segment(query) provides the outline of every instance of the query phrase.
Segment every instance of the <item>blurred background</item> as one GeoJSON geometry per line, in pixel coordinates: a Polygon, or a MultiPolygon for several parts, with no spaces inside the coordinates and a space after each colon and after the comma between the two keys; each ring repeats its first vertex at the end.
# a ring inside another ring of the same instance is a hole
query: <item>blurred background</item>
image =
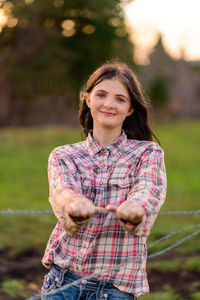
{"type": "MultiPolygon", "coordinates": [[[[137,74],[152,105],[152,127],[159,139],[164,150],[168,180],[168,190],[166,202],[161,211],[199,210],[200,190],[200,53],[200,20],[199,16],[200,4],[198,0],[75,0],[0,0],[0,210],[51,210],[48,200],[47,161],[49,153],[58,145],[80,141],[82,138],[77,116],[79,105],[79,93],[88,77],[96,68],[109,59],[117,58],[129,64],[137,74]]],[[[49,235],[57,220],[52,214],[11,215],[0,213],[0,299],[24,299],[39,290],[45,270],[40,263],[49,235]]],[[[190,240],[162,255],[148,261],[148,271],[151,293],[142,299],[167,300],[179,299],[196,300],[200,299],[200,253],[199,234],[190,240]]],[[[173,231],[189,226],[199,226],[199,215],[187,215],[171,216],[159,216],[149,238],[150,243],[173,231]]],[[[193,228],[151,248],[148,253],[155,253],[194,232],[193,228]]]]}

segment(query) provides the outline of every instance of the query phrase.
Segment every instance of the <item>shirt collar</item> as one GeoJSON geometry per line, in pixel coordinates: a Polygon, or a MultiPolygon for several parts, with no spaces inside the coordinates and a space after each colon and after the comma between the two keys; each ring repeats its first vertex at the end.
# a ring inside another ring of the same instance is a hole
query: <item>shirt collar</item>
{"type": "Polygon", "coordinates": [[[92,136],[92,132],[89,133],[87,138],[86,141],[86,145],[91,155],[92,156],[94,157],[97,153],[104,152],[107,150],[111,156],[115,156],[117,154],[122,154],[124,151],[125,144],[127,143],[127,138],[126,134],[123,129],[121,136],[111,144],[109,145],[105,148],[101,147],[94,139],[92,136]]]}

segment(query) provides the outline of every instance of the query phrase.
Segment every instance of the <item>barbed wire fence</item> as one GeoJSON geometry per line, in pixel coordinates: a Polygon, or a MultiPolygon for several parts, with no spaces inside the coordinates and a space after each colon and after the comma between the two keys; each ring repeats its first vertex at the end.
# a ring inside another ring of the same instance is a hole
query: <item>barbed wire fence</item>
{"type": "MultiPolygon", "coordinates": [[[[53,211],[51,210],[16,210],[8,209],[6,210],[0,210],[0,214],[8,215],[11,214],[53,214],[53,211]]],[[[200,215],[200,210],[195,210],[191,211],[169,211],[159,212],[159,215],[200,215]]]]}
{"type": "MultiPolygon", "coordinates": [[[[167,247],[160,251],[158,251],[149,255],[148,254],[148,259],[150,259],[163,254],[167,252],[180,245],[186,241],[199,234],[200,234],[200,223],[196,225],[188,226],[178,230],[172,232],[153,242],[147,247],[148,250],[159,243],[165,240],[167,240],[174,236],[178,234],[192,229],[199,228],[199,229],[198,229],[192,233],[187,235],[183,238],[177,241],[173,244],[172,245],[167,247]]],[[[0,210],[0,214],[3,215],[26,214],[53,214],[53,210],[13,210],[10,209],[6,210],[0,210]]],[[[84,277],[84,280],[88,280],[94,278],[98,278],[100,274],[91,274],[93,275],[86,276],[69,284],[67,284],[61,287],[51,291],[47,293],[45,293],[45,296],[52,295],[58,292],[66,289],[72,286],[79,284],[83,279],[84,277]]],[[[197,210],[193,211],[172,211],[160,212],[159,215],[196,215],[194,216],[200,215],[200,210],[197,210]]],[[[112,269],[112,271],[123,268],[130,261],[128,260],[125,265],[124,263],[123,263],[112,269]]],[[[37,294],[32,297],[27,299],[28,300],[37,300],[41,299],[41,294],[37,294]]],[[[103,272],[107,272],[107,269],[106,271],[103,272]]]]}

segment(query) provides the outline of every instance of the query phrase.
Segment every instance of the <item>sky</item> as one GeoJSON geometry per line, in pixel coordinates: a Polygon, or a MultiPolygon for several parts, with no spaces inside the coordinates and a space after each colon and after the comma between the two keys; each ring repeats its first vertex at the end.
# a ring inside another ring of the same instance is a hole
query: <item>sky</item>
{"type": "MultiPolygon", "coordinates": [[[[130,4],[126,5],[125,12],[127,21],[131,34],[132,40],[135,45],[135,60],[139,63],[144,63],[148,61],[148,55],[158,38],[158,33],[161,33],[163,37],[163,42],[165,47],[169,54],[176,58],[180,58],[181,54],[187,60],[200,60],[200,0],[133,0],[130,4]]],[[[1,31],[1,26],[7,21],[1,8],[0,8],[0,33],[1,31]]],[[[8,25],[11,27],[17,25],[14,23],[8,25]]],[[[29,2],[33,0],[25,0],[29,2]]]]}
{"type": "Polygon", "coordinates": [[[125,12],[127,19],[128,25],[131,31],[131,35],[136,47],[135,52],[135,58],[138,62],[143,63],[147,62],[147,58],[148,54],[158,39],[158,33],[162,33],[165,48],[174,58],[180,58],[180,54],[183,53],[186,60],[200,60],[200,0],[136,0],[125,6],[125,12]]]}

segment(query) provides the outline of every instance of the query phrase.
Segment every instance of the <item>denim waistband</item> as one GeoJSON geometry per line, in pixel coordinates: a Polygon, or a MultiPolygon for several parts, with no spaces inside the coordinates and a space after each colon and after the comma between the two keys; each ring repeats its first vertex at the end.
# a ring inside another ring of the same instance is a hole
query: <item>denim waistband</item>
{"type": "Polygon", "coordinates": [[[63,284],[69,284],[76,281],[77,280],[81,280],[75,285],[77,286],[81,286],[81,284],[83,288],[88,289],[95,291],[102,287],[104,291],[114,295],[121,294],[121,293],[124,294],[124,293],[118,290],[115,286],[108,282],[109,279],[101,280],[96,279],[98,278],[92,278],[88,279],[84,277],[86,276],[81,276],[68,270],[69,269],[64,269],[57,265],[53,265],[52,267],[52,271],[58,274],[58,273],[62,273],[63,280],[64,280],[63,284]]]}
{"type": "Polygon", "coordinates": [[[55,271],[59,272],[63,272],[63,274],[65,282],[67,281],[69,283],[73,282],[77,280],[80,280],[80,282],[76,284],[90,285],[95,287],[95,289],[101,284],[110,289],[110,288],[114,287],[112,288],[117,289],[110,283],[108,283],[108,281],[109,279],[100,280],[96,278],[84,279],[86,277],[77,274],[67,269],[64,269],[59,266],[54,264],[52,267],[55,271]]]}

